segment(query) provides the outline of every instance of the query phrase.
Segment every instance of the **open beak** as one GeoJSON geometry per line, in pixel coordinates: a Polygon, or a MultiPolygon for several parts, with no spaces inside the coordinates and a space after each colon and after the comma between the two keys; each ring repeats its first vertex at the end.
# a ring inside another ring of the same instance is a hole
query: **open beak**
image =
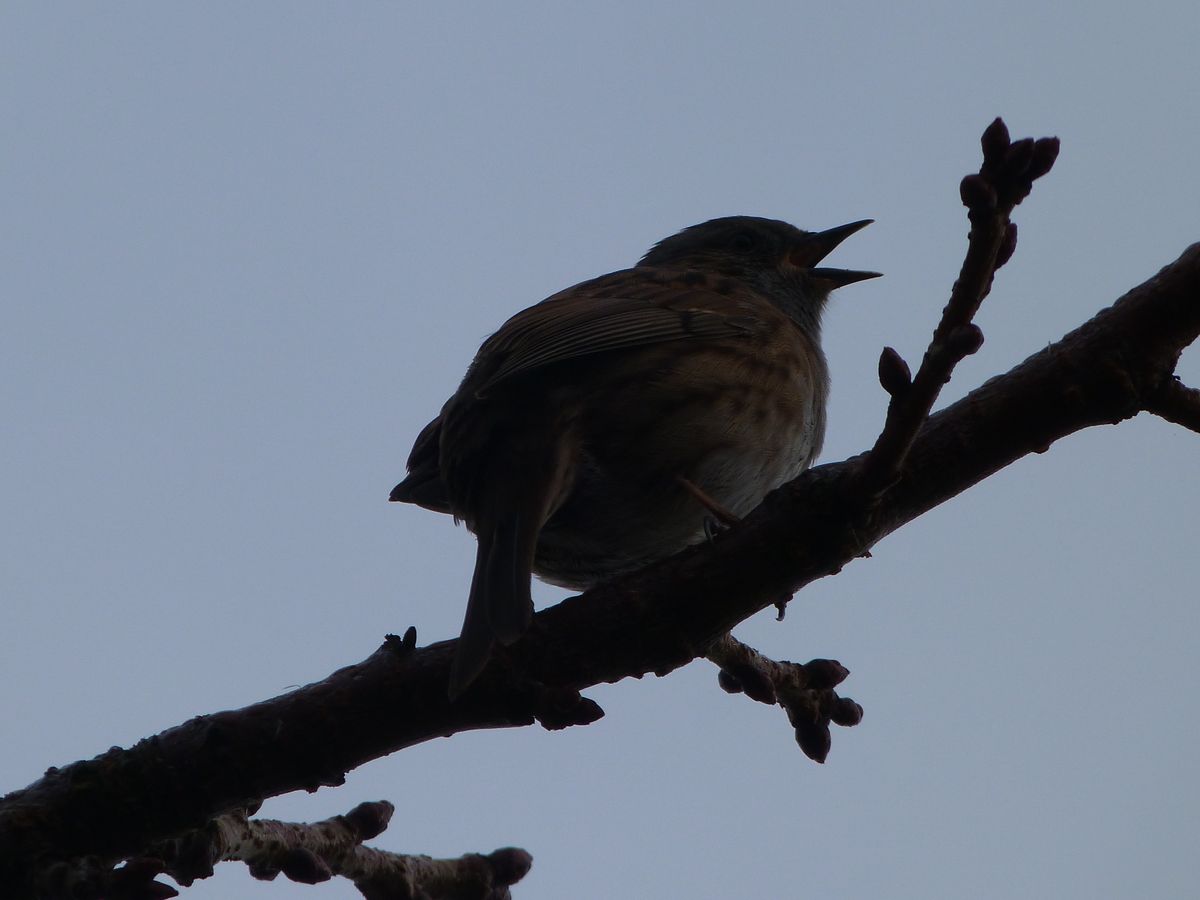
{"type": "Polygon", "coordinates": [[[816,264],[820,262],[843,241],[852,234],[871,224],[874,220],[866,219],[807,235],[790,254],[789,261],[798,267],[808,269],[808,276],[831,283],[836,288],[860,281],[880,277],[882,273],[832,268],[815,268],[816,264]]]}

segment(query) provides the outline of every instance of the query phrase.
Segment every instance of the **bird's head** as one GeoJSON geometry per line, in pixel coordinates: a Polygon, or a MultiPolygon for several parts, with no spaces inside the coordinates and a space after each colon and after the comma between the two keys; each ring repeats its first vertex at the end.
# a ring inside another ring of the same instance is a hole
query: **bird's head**
{"type": "Polygon", "coordinates": [[[880,275],[874,272],[822,267],[817,265],[847,237],[868,225],[873,220],[862,220],[818,232],[803,231],[784,221],[750,216],[730,216],[710,220],[687,228],[659,242],[645,254],[637,265],[675,269],[696,269],[737,278],[755,286],[799,323],[818,328],[820,314],[831,290],[880,275]]]}

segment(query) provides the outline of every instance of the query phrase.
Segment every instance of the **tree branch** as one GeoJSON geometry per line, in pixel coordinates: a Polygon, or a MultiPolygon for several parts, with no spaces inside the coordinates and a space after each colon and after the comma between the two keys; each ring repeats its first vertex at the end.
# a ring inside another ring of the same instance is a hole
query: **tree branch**
{"type": "Polygon", "coordinates": [[[1200,434],[1200,390],[1183,385],[1178,379],[1172,378],[1163,382],[1159,391],[1148,398],[1144,408],[1172,423],[1180,425],[1200,434]]]}
{"type": "Polygon", "coordinates": [[[155,879],[165,873],[185,887],[213,875],[216,862],[244,861],[254,879],[273,880],[280,874],[297,883],[316,884],[341,876],[351,881],[367,900],[388,900],[399,897],[451,900],[464,897],[508,898],[508,887],[525,877],[533,860],[525,850],[505,847],[486,855],[470,853],[452,860],[394,853],[362,846],[362,842],[383,833],[395,809],[386,801],[360,804],[349,812],[314,824],[250,818],[244,809],[216,817],[203,827],[148,847],[146,854],[115,870],[97,857],[84,857],[48,867],[39,882],[39,894],[56,897],[101,897],[125,900],[160,900],[179,895],[175,889],[155,879]]]}
{"type": "Polygon", "coordinates": [[[716,640],[704,656],[719,666],[719,683],[727,693],[741,693],[758,702],[779,705],[784,709],[793,727],[797,743],[808,757],[819,763],[824,763],[831,746],[830,725],[854,726],[862,720],[863,708],[849,697],[839,697],[834,689],[850,672],[836,660],[817,659],[805,664],[772,660],[727,633],[716,640]]]}
{"type": "Polygon", "coordinates": [[[981,140],[984,159],[979,174],[965,176],[960,185],[960,196],[969,213],[971,227],[965,260],[915,378],[910,376],[908,365],[894,349],[886,346],[879,360],[879,380],[891,397],[883,429],[867,459],[861,477],[862,488],[869,494],[884,490],[895,480],[916,436],[957,364],[980,348],[984,335],[972,321],[991,288],[995,272],[1009,261],[1016,248],[1017,228],[1009,219],[1015,207],[1030,193],[1034,181],[1050,171],[1060,151],[1058,138],[1024,139],[1012,143],[1003,121],[997,118],[985,131],[981,140]]]}

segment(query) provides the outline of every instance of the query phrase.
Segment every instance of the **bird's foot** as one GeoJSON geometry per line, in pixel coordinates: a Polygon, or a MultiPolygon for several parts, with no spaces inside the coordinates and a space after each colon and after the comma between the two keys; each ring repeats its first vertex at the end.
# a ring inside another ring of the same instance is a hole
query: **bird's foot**
{"type": "Polygon", "coordinates": [[[709,514],[704,520],[704,533],[710,541],[722,530],[732,527],[741,521],[740,517],[729,510],[688,479],[677,475],[677,482],[694,497],[709,514]]]}

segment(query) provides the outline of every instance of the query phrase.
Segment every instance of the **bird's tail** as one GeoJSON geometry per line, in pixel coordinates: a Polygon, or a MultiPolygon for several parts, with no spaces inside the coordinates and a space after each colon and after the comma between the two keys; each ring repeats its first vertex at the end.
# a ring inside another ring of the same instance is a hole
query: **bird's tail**
{"type": "Polygon", "coordinates": [[[464,621],[450,675],[449,696],[453,700],[466,689],[486,665],[496,641],[506,645],[514,642],[528,629],[532,614],[530,584],[533,553],[537,530],[523,527],[520,517],[514,513],[491,527],[479,529],[477,557],[464,621]]]}

